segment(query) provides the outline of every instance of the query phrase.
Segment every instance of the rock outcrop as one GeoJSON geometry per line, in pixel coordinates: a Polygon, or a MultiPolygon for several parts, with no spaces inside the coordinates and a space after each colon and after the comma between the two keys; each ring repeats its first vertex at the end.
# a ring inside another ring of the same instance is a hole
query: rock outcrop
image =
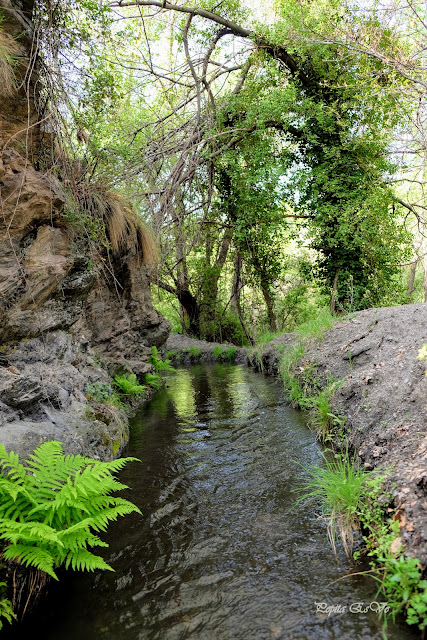
{"type": "Polygon", "coordinates": [[[0,0],[0,8],[4,10],[4,20],[1,27],[4,40],[20,33],[19,62],[14,72],[21,80],[30,66],[34,69],[17,88],[13,96],[0,85],[0,442],[25,454],[41,440],[55,438],[65,442],[67,451],[78,451],[103,457],[112,457],[127,438],[126,420],[119,410],[95,420],[85,397],[87,383],[111,381],[110,375],[119,370],[142,374],[151,369],[147,362],[152,345],[160,346],[169,334],[169,323],[153,308],[150,295],[149,268],[135,243],[128,243],[118,255],[94,249],[87,234],[72,226],[64,214],[64,204],[67,198],[64,186],[52,170],[39,161],[43,135],[43,118],[37,109],[31,88],[36,82],[37,63],[31,56],[31,0],[0,0]]]}

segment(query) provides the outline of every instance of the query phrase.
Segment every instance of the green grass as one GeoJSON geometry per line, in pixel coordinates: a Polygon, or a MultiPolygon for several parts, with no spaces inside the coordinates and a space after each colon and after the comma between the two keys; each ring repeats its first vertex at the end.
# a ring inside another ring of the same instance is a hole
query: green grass
{"type": "Polygon", "coordinates": [[[215,360],[223,361],[227,361],[231,362],[235,360],[237,352],[237,347],[233,347],[227,348],[218,346],[214,348],[213,353],[215,360]]]}
{"type": "Polygon", "coordinates": [[[201,350],[201,349],[194,346],[191,346],[191,347],[187,349],[187,352],[190,356],[195,358],[200,356],[202,351],[201,350]]]}
{"type": "Polygon", "coordinates": [[[327,308],[321,309],[308,320],[297,327],[295,330],[301,340],[305,342],[305,343],[310,342],[314,339],[318,340],[322,340],[326,331],[330,329],[334,324],[336,320],[327,308]]]}
{"type": "Polygon", "coordinates": [[[304,355],[314,340],[321,341],[326,331],[333,326],[335,321],[328,309],[321,309],[316,315],[296,328],[297,338],[294,344],[284,351],[279,364],[279,372],[284,384],[291,405],[310,412],[310,424],[316,431],[320,439],[327,440],[332,437],[332,427],[343,426],[343,421],[332,412],[332,401],[334,392],[338,385],[338,381],[329,379],[323,389],[321,381],[316,375],[316,368],[313,363],[303,361],[304,355]]]}
{"type": "Polygon", "coordinates": [[[378,584],[377,600],[387,602],[387,609],[380,612],[383,623],[383,637],[387,638],[387,627],[390,620],[395,621],[397,615],[404,615],[408,624],[415,625],[422,631],[427,627],[427,580],[423,580],[423,571],[419,559],[405,556],[396,509],[389,509],[394,500],[391,490],[387,492],[384,487],[385,475],[366,471],[346,452],[331,459],[325,458],[323,466],[314,465],[306,468],[309,477],[299,485],[302,496],[298,501],[314,502],[320,507],[321,515],[328,521],[328,536],[335,551],[337,538],[341,538],[346,553],[350,555],[352,551],[354,533],[361,529],[364,547],[362,551],[358,551],[352,555],[357,560],[363,552],[371,557],[370,570],[362,572],[371,576],[378,584]]]}
{"type": "Polygon", "coordinates": [[[328,535],[332,546],[335,551],[337,535],[341,538],[346,553],[350,556],[353,546],[353,532],[359,530],[359,514],[365,497],[364,486],[370,474],[355,463],[347,453],[343,455],[338,455],[331,460],[324,458],[324,465],[320,466],[314,465],[306,468],[310,477],[301,485],[300,489],[304,494],[300,501],[307,501],[319,503],[322,516],[328,520],[328,535]]]}
{"type": "Polygon", "coordinates": [[[255,341],[256,345],[261,345],[266,344],[266,343],[283,334],[284,332],[280,330],[280,331],[273,332],[269,331],[266,331],[261,334],[257,336],[255,341]]]}

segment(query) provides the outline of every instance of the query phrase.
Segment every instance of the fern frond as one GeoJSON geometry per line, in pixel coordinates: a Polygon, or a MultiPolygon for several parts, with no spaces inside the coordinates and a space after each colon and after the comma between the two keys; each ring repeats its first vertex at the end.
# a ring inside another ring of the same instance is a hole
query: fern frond
{"type": "Polygon", "coordinates": [[[54,570],[54,557],[47,551],[45,549],[34,546],[19,544],[8,546],[3,553],[4,558],[11,560],[18,561],[25,566],[31,566],[48,574],[55,579],[58,580],[54,570]]]}
{"type": "Polygon", "coordinates": [[[129,513],[141,511],[126,499],[116,497],[110,494],[128,488],[114,477],[114,473],[120,471],[127,462],[137,460],[130,457],[110,462],[102,462],[81,456],[64,455],[61,442],[52,441],[41,444],[23,465],[19,463],[19,457],[12,452],[8,454],[0,444],[0,539],[8,543],[4,552],[4,557],[17,560],[27,566],[33,566],[56,578],[54,568],[64,563],[70,567],[91,570],[96,568],[111,569],[103,559],[89,552],[87,547],[109,546],[95,534],[100,531],[105,531],[109,522],[129,513]]]}
{"type": "Polygon", "coordinates": [[[94,554],[87,550],[79,550],[78,553],[69,552],[65,561],[65,566],[67,569],[70,565],[75,570],[82,570],[93,571],[96,569],[101,569],[115,571],[112,567],[104,561],[101,557],[94,554]]]}
{"type": "Polygon", "coordinates": [[[26,471],[24,466],[19,463],[19,456],[12,451],[9,453],[7,453],[6,448],[1,443],[0,448],[0,466],[6,471],[6,475],[11,479],[16,481],[20,480],[25,481],[26,475],[26,471]]]}
{"type": "Polygon", "coordinates": [[[0,519],[0,538],[11,541],[12,543],[25,542],[34,542],[35,544],[39,542],[46,543],[51,542],[63,546],[59,533],[49,526],[43,523],[35,522],[13,522],[15,521],[0,519]]]}

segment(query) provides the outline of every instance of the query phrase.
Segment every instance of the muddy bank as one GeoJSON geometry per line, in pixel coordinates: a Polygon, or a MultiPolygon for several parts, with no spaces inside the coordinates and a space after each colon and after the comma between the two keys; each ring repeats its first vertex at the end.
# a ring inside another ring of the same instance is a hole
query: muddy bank
{"type": "MultiPolygon", "coordinates": [[[[427,340],[427,305],[405,305],[405,306],[366,310],[337,323],[328,331],[320,344],[312,344],[296,367],[295,374],[302,380],[309,366],[321,387],[326,387],[331,378],[341,381],[332,399],[332,413],[345,419],[343,432],[347,441],[367,469],[382,467],[390,470],[388,484],[393,487],[395,506],[401,510],[401,537],[408,552],[419,558],[423,566],[427,567],[427,383],[424,363],[417,360],[418,351],[427,340]]],[[[296,341],[296,334],[283,334],[257,351],[239,349],[239,359],[246,355],[248,364],[277,375],[282,352],[296,341]]],[[[184,337],[170,336],[167,345],[171,348],[180,344],[187,350],[193,345],[203,349],[202,344],[184,337]]],[[[209,358],[212,348],[202,357],[209,358]]]]}

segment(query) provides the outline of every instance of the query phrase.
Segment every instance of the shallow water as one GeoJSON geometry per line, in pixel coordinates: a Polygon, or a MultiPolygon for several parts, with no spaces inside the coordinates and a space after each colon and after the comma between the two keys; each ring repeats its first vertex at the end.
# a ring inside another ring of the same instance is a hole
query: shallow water
{"type": "MultiPolygon", "coordinates": [[[[327,541],[325,523],[316,517],[315,509],[295,502],[297,485],[308,474],[302,466],[321,462],[321,450],[299,413],[286,406],[279,382],[240,366],[218,364],[181,369],[168,378],[167,385],[133,420],[131,441],[126,454],[138,457],[143,463],[130,463],[119,479],[133,487],[126,495],[142,509],[143,517],[131,515],[112,526],[107,538],[110,545],[105,557],[116,571],[77,577],[52,591],[48,606],[31,625],[31,632],[47,640],[182,640],[345,639],[381,639],[381,626],[375,613],[350,613],[349,607],[362,602],[365,609],[375,599],[375,582],[365,577],[341,578],[352,570],[341,551],[335,558],[327,541]],[[341,607],[341,612],[329,616],[318,611],[316,603],[341,607]]],[[[395,626],[389,630],[389,638],[414,638],[410,630],[395,626]]],[[[24,628],[10,637],[28,637],[24,628]]]]}

